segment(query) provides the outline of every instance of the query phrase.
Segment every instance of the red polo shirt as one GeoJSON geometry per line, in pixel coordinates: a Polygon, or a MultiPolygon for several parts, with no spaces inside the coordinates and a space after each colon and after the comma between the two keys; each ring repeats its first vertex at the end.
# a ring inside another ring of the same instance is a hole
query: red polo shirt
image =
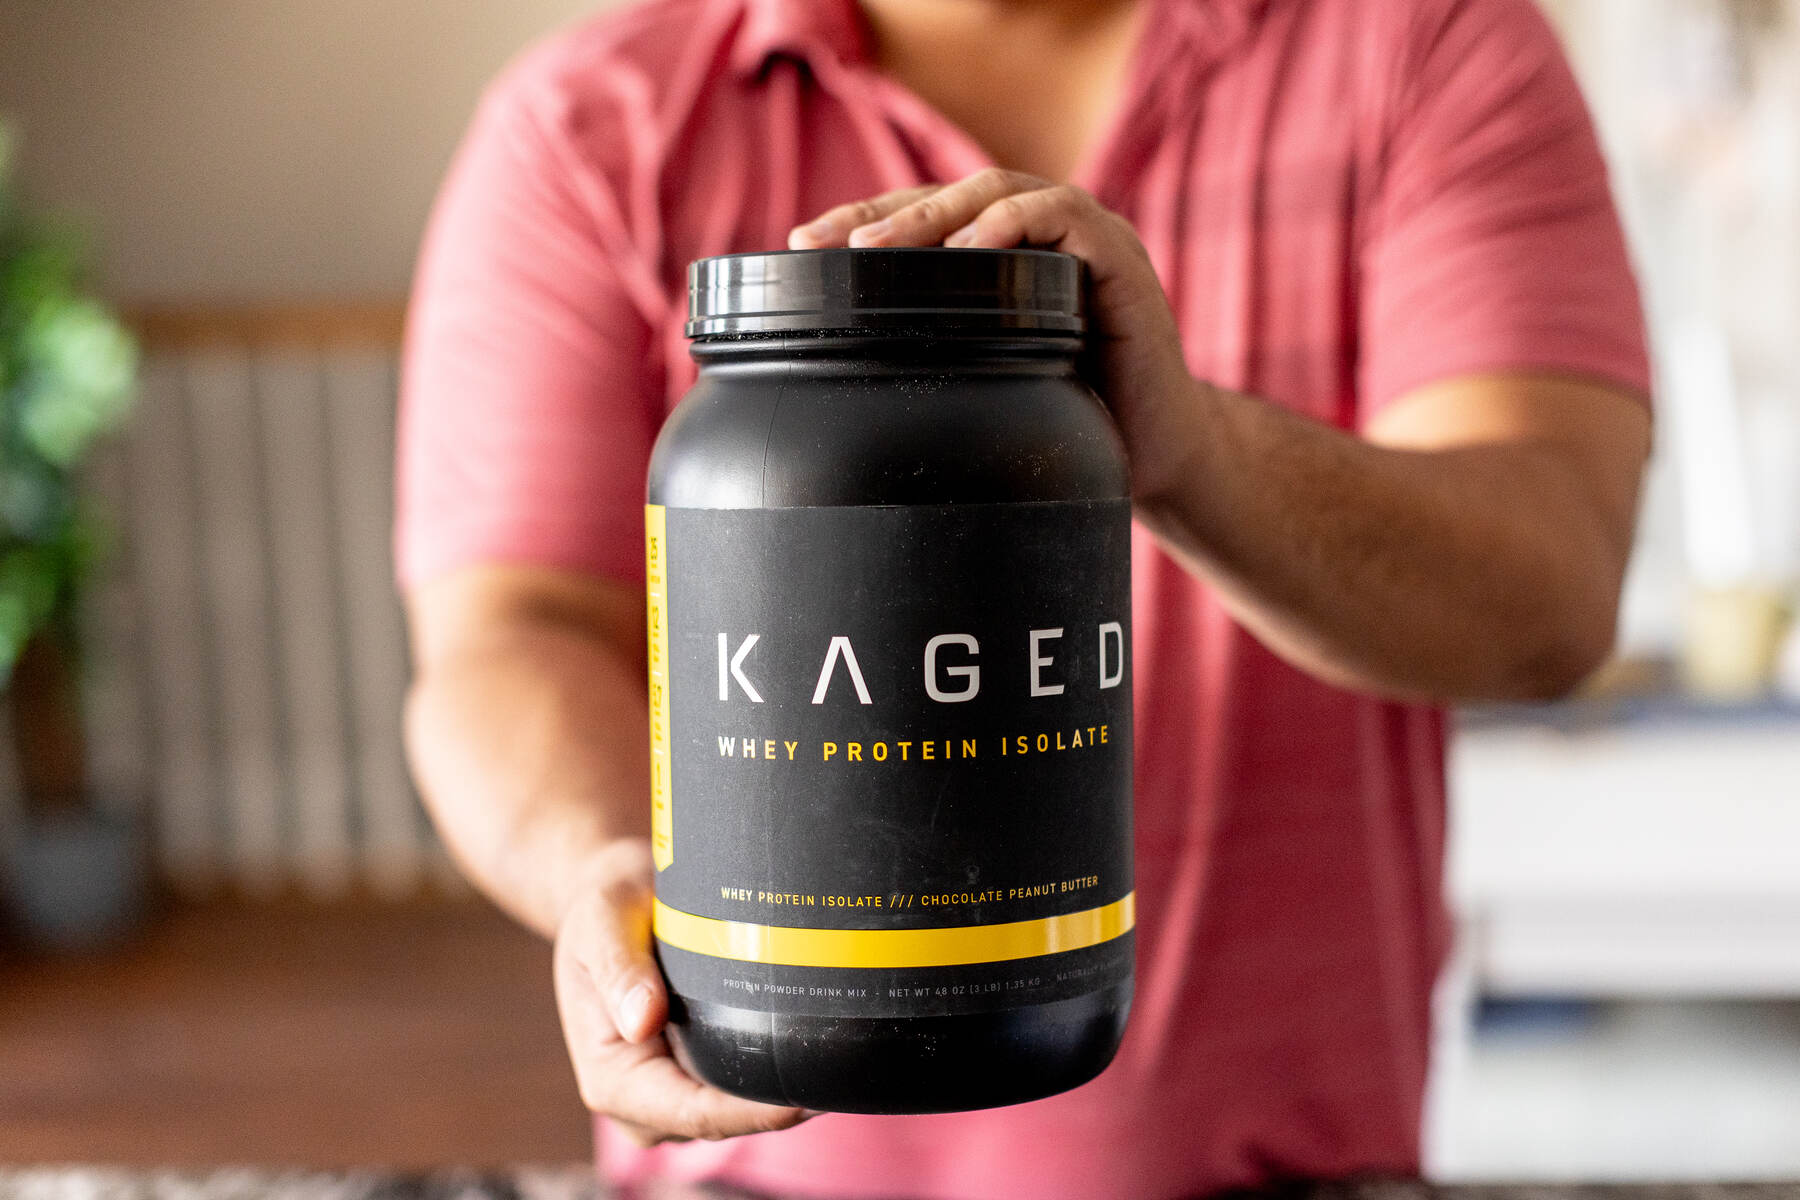
{"type": "MultiPolygon", "coordinates": [[[[1439,712],[1336,690],[1285,664],[1232,622],[1213,595],[1140,534],[1134,551],[1139,972],[1136,1007],[1119,1059],[1099,1080],[1070,1094],[1007,1110],[933,1117],[825,1116],[791,1132],[644,1152],[609,1138],[604,1165],[624,1180],[665,1172],[796,1194],[981,1198],[1171,1197],[1283,1177],[1416,1170],[1431,988],[1448,939],[1440,895],[1444,724],[1439,712]]],[[[490,90],[444,190],[419,274],[404,389],[398,550],[408,584],[476,562],[534,563],[638,579],[646,457],[660,425],[695,376],[682,334],[685,264],[699,256],[782,247],[789,227],[831,205],[921,181],[952,181],[990,162],[966,134],[876,68],[851,0],[653,0],[567,31],[525,56],[490,90]]],[[[1115,119],[1074,177],[1139,230],[1172,302],[1195,374],[1349,430],[1418,385],[1470,372],[1539,367],[1648,387],[1639,306],[1589,118],[1551,32],[1527,0],[1143,0],[1154,5],[1115,119]]]]}

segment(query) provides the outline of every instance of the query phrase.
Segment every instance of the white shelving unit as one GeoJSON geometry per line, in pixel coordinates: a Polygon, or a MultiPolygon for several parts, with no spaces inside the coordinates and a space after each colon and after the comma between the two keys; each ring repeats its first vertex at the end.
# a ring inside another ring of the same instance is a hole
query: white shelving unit
{"type": "Polygon", "coordinates": [[[1464,731],[1453,751],[1450,887],[1461,931],[1458,955],[1444,982],[1426,1146],[1429,1171],[1443,1180],[1790,1178],[1800,1174],[1800,715],[1773,712],[1738,717],[1661,715],[1587,727],[1489,726],[1464,731]],[[1477,1022],[1482,998],[1574,1001],[1523,1012],[1511,1022],[1477,1022]]]}
{"type": "Polygon", "coordinates": [[[1451,889],[1464,923],[1470,970],[1488,995],[1800,996],[1800,718],[1702,718],[1688,725],[1666,717],[1573,733],[1544,728],[1492,728],[1463,733],[1452,759],[1451,889]]]}

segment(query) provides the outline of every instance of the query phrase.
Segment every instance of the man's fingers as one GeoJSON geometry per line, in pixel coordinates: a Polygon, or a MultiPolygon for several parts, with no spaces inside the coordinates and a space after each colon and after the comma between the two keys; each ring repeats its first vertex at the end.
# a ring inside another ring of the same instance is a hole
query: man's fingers
{"type": "Polygon", "coordinates": [[[1009,195],[988,206],[971,221],[947,237],[944,244],[951,247],[1004,249],[1024,245],[1054,248],[1083,259],[1097,295],[1114,297],[1106,308],[1116,323],[1122,314],[1149,303],[1145,318],[1160,327],[1169,319],[1160,313],[1166,306],[1154,268],[1130,224],[1079,189],[1062,186],[1009,195]]]}
{"type": "Polygon", "coordinates": [[[1073,187],[1060,186],[1010,194],[991,204],[945,238],[945,245],[957,247],[1007,248],[1020,245],[1057,246],[1086,257],[1110,249],[1110,243],[1133,245],[1137,237],[1117,216],[1101,208],[1087,193],[1073,187]]]}
{"type": "Polygon", "coordinates": [[[1049,187],[1045,180],[1016,172],[991,167],[913,201],[884,217],[861,225],[850,232],[849,245],[860,247],[935,245],[972,220],[992,204],[1016,193],[1049,187]]]}
{"type": "Polygon", "coordinates": [[[804,1110],[754,1103],[699,1084],[674,1062],[667,1041],[656,1033],[637,1044],[620,1039],[592,973],[579,962],[557,963],[563,978],[555,992],[562,1013],[563,1030],[583,1106],[617,1120],[631,1138],[649,1146],[655,1142],[712,1139],[787,1128],[806,1119],[804,1110]]]}
{"type": "Polygon", "coordinates": [[[845,247],[852,230],[879,220],[939,190],[939,185],[927,185],[894,191],[876,197],[834,207],[807,224],[797,227],[790,232],[788,241],[789,249],[813,249],[845,247]]]}
{"type": "Polygon", "coordinates": [[[651,898],[648,890],[636,884],[620,882],[600,892],[595,924],[596,939],[585,959],[621,1038],[638,1044],[654,1036],[662,1027],[668,1012],[667,995],[652,953],[651,898]]]}
{"type": "Polygon", "coordinates": [[[635,1131],[646,1131],[663,1140],[686,1139],[712,1140],[789,1128],[813,1116],[804,1109],[776,1106],[745,1100],[699,1083],[681,1069],[661,1044],[641,1047],[618,1047],[610,1062],[599,1064],[605,1082],[601,1085],[600,1108],[635,1131]]]}
{"type": "Polygon", "coordinates": [[[610,1018],[617,1035],[628,1042],[641,1043],[659,1032],[668,1014],[667,995],[652,953],[651,893],[647,884],[631,876],[612,882],[588,895],[570,916],[557,941],[561,969],[581,977],[570,981],[578,989],[588,990],[610,1018]]]}
{"type": "Polygon", "coordinates": [[[641,1147],[649,1148],[666,1143],[679,1143],[693,1140],[664,1133],[646,1126],[616,1118],[609,1118],[628,1138],[641,1147]]]}
{"type": "Polygon", "coordinates": [[[566,916],[556,938],[554,962],[557,1001],[580,1095],[587,1108],[619,1121],[629,1135],[643,1142],[698,1138],[715,1139],[791,1127],[810,1116],[805,1110],[748,1102],[697,1082],[675,1063],[663,1032],[670,1004],[652,953],[650,864],[647,851],[642,862],[627,861],[609,878],[600,876],[566,916]]]}

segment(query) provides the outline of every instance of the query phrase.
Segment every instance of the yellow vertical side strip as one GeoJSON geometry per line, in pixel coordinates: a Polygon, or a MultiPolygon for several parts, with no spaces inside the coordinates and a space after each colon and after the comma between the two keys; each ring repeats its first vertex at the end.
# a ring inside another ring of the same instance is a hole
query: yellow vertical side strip
{"type": "Polygon", "coordinates": [[[646,580],[648,623],[648,685],[651,756],[652,852],[656,870],[666,870],[674,861],[671,778],[666,515],[662,505],[646,505],[646,580]]]}

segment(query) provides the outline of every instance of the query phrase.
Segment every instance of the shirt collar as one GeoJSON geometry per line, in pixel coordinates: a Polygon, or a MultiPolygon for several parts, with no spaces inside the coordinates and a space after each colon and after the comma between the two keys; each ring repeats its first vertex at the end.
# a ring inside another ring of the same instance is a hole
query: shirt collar
{"type": "MultiPolygon", "coordinates": [[[[731,54],[735,70],[748,77],[760,74],[773,56],[790,56],[815,64],[822,58],[847,63],[866,61],[871,54],[866,27],[854,0],[744,0],[745,16],[731,54]]],[[[1159,27],[1152,33],[1164,47],[1217,54],[1242,39],[1270,0],[1144,0],[1153,6],[1151,18],[1159,27]]]]}
{"type": "Polygon", "coordinates": [[[821,57],[842,62],[859,62],[870,55],[866,26],[853,0],[744,0],[746,14],[731,55],[735,67],[742,75],[759,75],[772,57],[790,56],[815,64],[821,57]]]}

